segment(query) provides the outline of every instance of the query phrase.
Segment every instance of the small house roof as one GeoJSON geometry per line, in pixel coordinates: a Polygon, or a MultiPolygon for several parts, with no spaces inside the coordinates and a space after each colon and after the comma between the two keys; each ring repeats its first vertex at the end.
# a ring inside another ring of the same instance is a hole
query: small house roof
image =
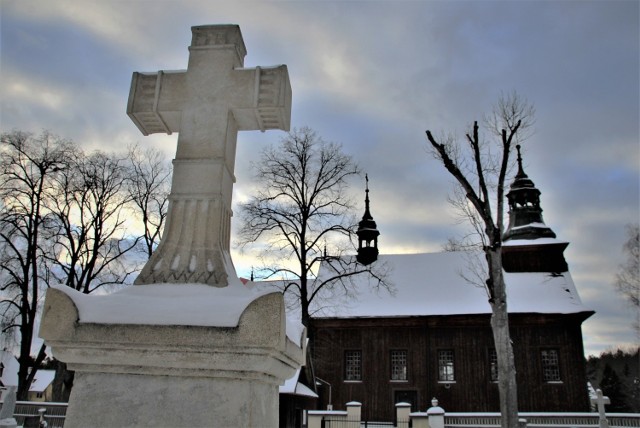
{"type": "Polygon", "coordinates": [[[30,391],[35,392],[44,392],[49,385],[53,382],[55,375],[55,370],[38,370],[30,387],[30,391]]]}
{"type": "Polygon", "coordinates": [[[318,398],[317,394],[305,385],[299,382],[300,368],[298,368],[295,374],[290,378],[286,380],[284,384],[279,387],[279,394],[288,394],[301,396],[305,396],[314,398],[318,398]]]}
{"type": "MultiPolygon", "coordinates": [[[[0,361],[4,366],[3,374],[0,379],[0,383],[4,386],[18,386],[18,375],[19,365],[18,361],[14,355],[7,351],[0,351],[0,361]]],[[[35,377],[30,387],[30,392],[42,392],[53,382],[55,375],[55,370],[45,370],[41,369],[36,372],[35,377]]]]}
{"type": "MultiPolygon", "coordinates": [[[[482,286],[485,276],[477,273],[473,266],[486,266],[483,252],[458,251],[454,252],[386,255],[381,255],[375,264],[382,264],[388,272],[386,281],[392,284],[390,291],[377,286],[367,273],[352,277],[354,297],[348,301],[325,309],[315,314],[314,318],[400,317],[417,316],[474,314],[491,314],[486,288],[482,286]]],[[[509,313],[571,314],[593,312],[583,305],[569,272],[558,273],[505,273],[509,313]]],[[[318,274],[319,279],[326,278],[331,275],[329,266],[322,265],[318,274]]]]}

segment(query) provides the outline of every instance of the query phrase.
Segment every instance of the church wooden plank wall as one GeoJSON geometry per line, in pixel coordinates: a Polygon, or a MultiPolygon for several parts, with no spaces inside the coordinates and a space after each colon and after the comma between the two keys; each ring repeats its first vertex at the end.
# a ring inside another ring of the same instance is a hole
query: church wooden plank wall
{"type": "MultiPolygon", "coordinates": [[[[425,411],[433,397],[437,397],[444,409],[450,412],[499,411],[498,385],[490,379],[490,351],[494,345],[488,315],[463,316],[353,319],[314,319],[312,325],[314,341],[312,352],[316,375],[332,384],[332,402],[335,409],[344,409],[345,402],[361,401],[363,417],[370,420],[393,420],[394,404],[398,401],[412,401],[412,411],[425,411]],[[455,383],[438,382],[438,350],[452,350],[454,354],[455,383]],[[345,351],[362,351],[362,381],[345,381],[345,351]],[[391,350],[407,350],[407,381],[391,381],[391,350]]],[[[580,327],[583,320],[582,315],[511,315],[512,330],[518,375],[520,411],[588,411],[588,403],[585,368],[580,327]],[[558,351],[561,382],[544,382],[539,352],[544,349],[554,349],[558,351]]],[[[318,388],[321,395],[320,406],[326,408],[329,389],[322,386],[318,388]]]]}

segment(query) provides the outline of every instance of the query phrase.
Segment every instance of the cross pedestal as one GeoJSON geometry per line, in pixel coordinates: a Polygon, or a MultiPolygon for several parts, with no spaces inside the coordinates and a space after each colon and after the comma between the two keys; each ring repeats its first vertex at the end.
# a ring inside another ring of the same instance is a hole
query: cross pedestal
{"type": "Polygon", "coordinates": [[[187,71],[172,72],[133,73],[127,113],[143,134],[179,132],[166,227],[160,244],[136,280],[136,284],[167,283],[204,283],[220,287],[228,286],[228,277],[235,274],[229,254],[232,185],[235,181],[234,170],[238,130],[289,130],[291,107],[291,89],[286,66],[243,68],[246,51],[239,27],[234,25],[192,27],[193,35],[187,71]]]}
{"type": "Polygon", "coordinates": [[[279,293],[252,293],[237,278],[229,253],[229,233],[237,131],[247,129],[289,129],[291,93],[286,66],[242,69],[245,47],[237,25],[194,27],[188,69],[180,72],[134,73],[127,113],[145,135],[156,132],[179,132],[168,216],[162,241],[136,281],[136,285],[106,296],[87,296],[65,286],[51,287],[47,292],[39,334],[57,357],[76,373],[64,427],[278,427],[278,387],[304,363],[306,333],[302,326],[286,323],[283,296],[279,293]]]}
{"type": "Polygon", "coordinates": [[[278,427],[278,387],[304,363],[304,343],[306,336],[303,328],[286,328],[284,301],[280,292],[251,296],[203,285],[143,285],[105,296],[86,296],[64,285],[47,290],[40,333],[56,357],[76,372],[65,423],[66,428],[103,427],[278,427]],[[207,325],[206,310],[212,313],[228,311],[223,326],[207,325]],[[177,312],[183,312],[190,307],[195,319],[191,325],[180,325],[177,312]],[[109,320],[109,312],[121,317],[121,325],[109,320]],[[162,316],[169,318],[168,324],[156,322],[162,316]],[[122,305],[126,311],[139,312],[137,316],[124,314],[122,305]],[[153,298],[152,293],[168,294],[153,298]],[[184,289],[184,296],[178,296],[179,289],[184,289]],[[170,308],[171,300],[176,307],[175,311],[170,308]]]}

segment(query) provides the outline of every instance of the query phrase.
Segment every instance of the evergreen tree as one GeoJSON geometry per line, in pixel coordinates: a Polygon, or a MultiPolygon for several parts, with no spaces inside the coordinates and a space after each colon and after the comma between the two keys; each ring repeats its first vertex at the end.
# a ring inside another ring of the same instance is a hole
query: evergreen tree
{"type": "Polygon", "coordinates": [[[629,412],[630,408],[627,404],[627,398],[624,390],[624,386],[615,370],[608,364],[606,364],[603,371],[603,376],[600,384],[600,388],[605,396],[608,396],[611,402],[610,404],[606,405],[606,411],[611,412],[629,412]]]}

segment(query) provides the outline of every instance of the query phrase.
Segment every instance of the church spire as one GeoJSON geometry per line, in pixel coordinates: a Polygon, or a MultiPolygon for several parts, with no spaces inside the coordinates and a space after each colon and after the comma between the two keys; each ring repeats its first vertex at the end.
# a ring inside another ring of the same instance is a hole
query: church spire
{"type": "Polygon", "coordinates": [[[542,209],[540,205],[540,192],[535,186],[533,182],[524,171],[522,164],[521,145],[516,145],[517,153],[518,171],[510,187],[510,190],[507,196],[509,207],[509,225],[503,236],[503,240],[506,241],[519,239],[530,240],[541,238],[556,238],[555,234],[549,227],[545,225],[542,214],[542,209]]]}
{"type": "Polygon", "coordinates": [[[364,265],[367,265],[377,260],[378,253],[377,242],[377,238],[380,234],[377,228],[377,226],[370,213],[369,200],[368,175],[365,175],[366,183],[365,211],[362,219],[359,223],[359,226],[357,232],[359,243],[358,253],[356,258],[358,262],[364,265]]]}

